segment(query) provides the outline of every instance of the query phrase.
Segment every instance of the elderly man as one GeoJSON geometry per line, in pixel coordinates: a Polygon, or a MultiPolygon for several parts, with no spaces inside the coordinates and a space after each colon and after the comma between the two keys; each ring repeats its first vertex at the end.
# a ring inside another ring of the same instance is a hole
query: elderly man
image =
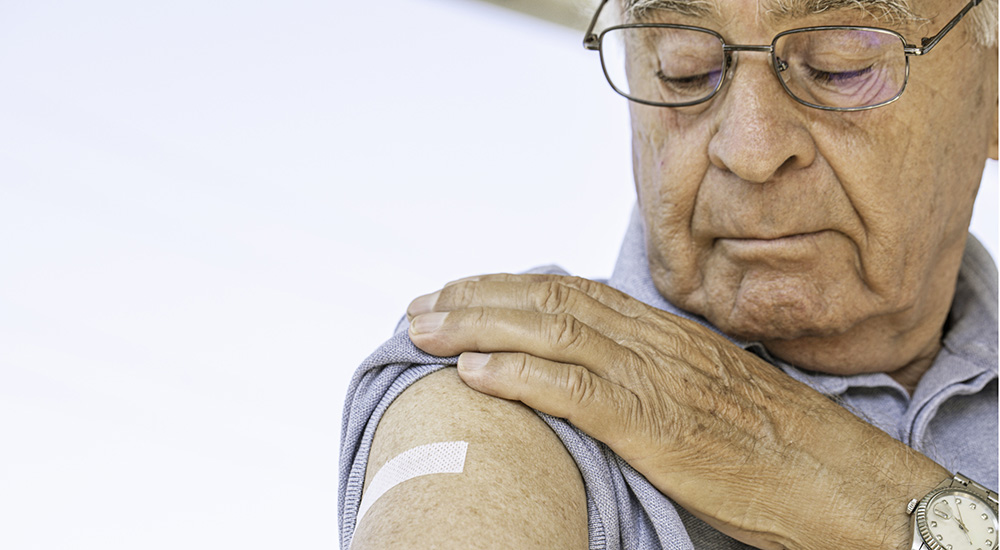
{"type": "Polygon", "coordinates": [[[630,100],[638,207],[614,273],[606,284],[553,273],[472,277],[413,301],[397,335],[362,366],[352,383],[345,413],[340,503],[342,544],[355,548],[613,548],[992,549],[997,542],[997,340],[997,274],[995,264],[966,230],[986,157],[997,158],[996,0],[912,0],[615,0],[601,7],[620,14],[624,23],[585,38],[587,48],[599,50],[609,82],[630,100]]]}

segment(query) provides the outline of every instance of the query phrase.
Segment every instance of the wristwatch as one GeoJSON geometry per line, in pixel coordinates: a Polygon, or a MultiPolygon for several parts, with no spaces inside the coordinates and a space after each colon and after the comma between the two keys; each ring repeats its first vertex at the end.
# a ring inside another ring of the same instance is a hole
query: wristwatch
{"type": "Polygon", "coordinates": [[[957,472],[953,477],[944,481],[920,500],[912,499],[907,506],[907,513],[913,516],[914,536],[911,550],[996,550],[998,543],[998,494],[957,472]]]}

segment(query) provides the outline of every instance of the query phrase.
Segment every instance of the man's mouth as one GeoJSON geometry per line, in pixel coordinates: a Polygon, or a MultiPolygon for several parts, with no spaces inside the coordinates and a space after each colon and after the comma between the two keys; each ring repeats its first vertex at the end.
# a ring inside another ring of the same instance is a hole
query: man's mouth
{"type": "Polygon", "coordinates": [[[777,256],[790,258],[823,252],[822,242],[834,236],[835,232],[828,230],[822,230],[813,232],[793,233],[771,237],[752,236],[724,237],[716,239],[716,245],[720,245],[735,256],[751,259],[756,256],[769,257],[777,256]]]}
{"type": "Polygon", "coordinates": [[[774,236],[733,236],[719,238],[724,240],[743,241],[753,243],[757,242],[764,243],[782,241],[787,240],[791,241],[796,240],[808,239],[813,238],[826,232],[826,230],[785,234],[774,236]]]}

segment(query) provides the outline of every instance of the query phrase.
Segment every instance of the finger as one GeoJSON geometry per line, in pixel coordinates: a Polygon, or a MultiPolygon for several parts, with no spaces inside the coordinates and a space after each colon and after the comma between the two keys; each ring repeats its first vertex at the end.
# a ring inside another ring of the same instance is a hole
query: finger
{"type": "Polygon", "coordinates": [[[550,313],[570,312],[596,328],[602,329],[601,323],[613,318],[610,327],[618,327],[622,323],[618,317],[634,318],[645,312],[648,306],[618,291],[600,283],[581,278],[550,275],[518,275],[500,274],[480,276],[450,283],[439,291],[420,297],[413,301],[408,309],[409,318],[432,311],[447,311],[476,306],[517,309],[550,313]],[[589,318],[583,318],[580,314],[589,313],[589,318]]]}
{"type": "Polygon", "coordinates": [[[569,314],[548,314],[515,310],[474,307],[445,313],[438,312],[416,316],[410,326],[410,338],[417,347],[429,353],[440,356],[452,356],[466,351],[493,352],[503,351],[527,353],[554,361],[583,365],[601,376],[614,369],[628,369],[637,362],[633,352],[569,314]]]}
{"type": "MultiPolygon", "coordinates": [[[[411,322],[416,315],[431,312],[441,290],[432,293],[420,296],[412,301],[408,307],[406,313],[407,320],[411,322]]],[[[451,281],[445,284],[444,288],[454,285],[463,283],[476,281],[484,277],[488,277],[490,275],[475,275],[451,281]]]]}
{"type": "MultiPolygon", "coordinates": [[[[475,289],[481,285],[508,283],[516,285],[531,285],[532,297],[523,302],[537,305],[534,310],[552,313],[567,312],[573,313],[592,326],[619,340],[633,339],[637,333],[690,332],[705,334],[714,333],[695,321],[656,309],[618,290],[599,282],[579,277],[548,274],[506,274],[502,273],[470,277],[449,283],[440,291],[419,298],[410,306],[416,311],[443,311],[447,308],[457,309],[461,302],[461,298],[457,299],[455,305],[445,301],[438,305],[441,296],[450,293],[474,297],[467,300],[471,304],[476,297],[475,289]],[[569,305],[574,302],[589,303],[574,293],[564,292],[567,288],[576,291],[609,309],[590,308],[593,314],[589,314],[587,309],[581,308],[579,312],[569,305]],[[621,317],[609,315],[610,310],[619,313],[621,317]]],[[[509,292],[513,297],[519,293],[509,292]]]]}
{"type": "Polygon", "coordinates": [[[463,381],[473,389],[494,396],[518,401],[547,414],[566,419],[591,436],[617,450],[628,418],[635,418],[634,412],[638,407],[638,399],[633,393],[577,365],[554,362],[523,353],[496,353],[490,354],[466,353],[459,356],[458,371],[463,381]]]}
{"type": "Polygon", "coordinates": [[[540,282],[483,281],[450,285],[434,294],[419,298],[412,303],[408,313],[414,316],[434,311],[444,312],[476,307],[519,310],[552,314],[568,313],[599,331],[615,339],[620,339],[635,332],[631,317],[626,316],[579,290],[555,280],[540,282]]]}
{"type": "Polygon", "coordinates": [[[548,274],[525,274],[521,275],[499,274],[480,276],[476,278],[476,282],[484,282],[496,280],[524,281],[537,283],[556,282],[560,284],[577,290],[587,295],[608,307],[624,315],[631,317],[636,317],[647,310],[648,306],[626,294],[605,284],[583,277],[548,274]]]}

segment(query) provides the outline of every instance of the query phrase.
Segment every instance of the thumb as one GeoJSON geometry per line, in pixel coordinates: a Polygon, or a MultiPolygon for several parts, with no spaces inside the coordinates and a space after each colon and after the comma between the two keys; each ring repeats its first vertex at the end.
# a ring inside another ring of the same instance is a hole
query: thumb
{"type": "Polygon", "coordinates": [[[519,401],[532,408],[550,415],[566,419],[592,437],[615,449],[615,441],[627,436],[622,432],[638,403],[635,394],[595,374],[581,366],[550,361],[522,353],[499,353],[485,354],[465,352],[458,359],[458,373],[462,380],[474,390],[501,398],[519,401]]]}

